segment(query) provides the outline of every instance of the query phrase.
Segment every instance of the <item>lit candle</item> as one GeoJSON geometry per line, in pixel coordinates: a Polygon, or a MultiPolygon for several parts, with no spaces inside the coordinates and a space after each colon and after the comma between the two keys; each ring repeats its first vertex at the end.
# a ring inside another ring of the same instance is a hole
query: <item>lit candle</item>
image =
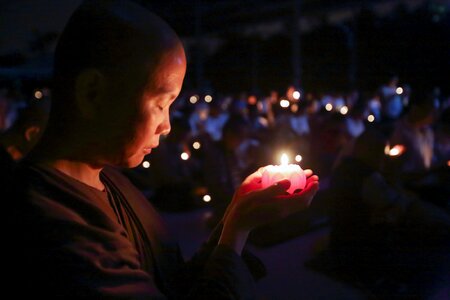
{"type": "Polygon", "coordinates": [[[306,182],[306,176],[304,172],[300,166],[296,164],[288,164],[288,158],[286,154],[281,155],[281,165],[270,165],[265,167],[262,176],[262,188],[268,187],[279,181],[284,179],[288,179],[291,183],[290,187],[287,192],[291,194],[296,190],[300,189],[304,189],[306,182]]]}
{"type": "Polygon", "coordinates": [[[389,144],[388,143],[385,147],[385,154],[389,156],[394,157],[402,155],[406,149],[405,150],[405,146],[401,145],[395,145],[391,148],[389,144]]]}

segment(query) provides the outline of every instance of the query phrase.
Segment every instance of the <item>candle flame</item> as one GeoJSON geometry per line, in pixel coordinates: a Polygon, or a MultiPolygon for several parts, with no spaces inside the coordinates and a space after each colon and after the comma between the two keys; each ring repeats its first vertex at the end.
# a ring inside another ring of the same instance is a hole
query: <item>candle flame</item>
{"type": "Polygon", "coordinates": [[[402,145],[396,145],[392,147],[389,151],[389,156],[397,156],[401,155],[405,151],[405,147],[402,145]]]}
{"type": "Polygon", "coordinates": [[[281,160],[281,165],[288,165],[289,159],[286,153],[283,153],[281,156],[280,162],[281,160]]]}
{"type": "Polygon", "coordinates": [[[391,148],[390,149],[390,145],[388,142],[385,146],[384,151],[385,155],[389,155],[390,150],[391,148]]]}

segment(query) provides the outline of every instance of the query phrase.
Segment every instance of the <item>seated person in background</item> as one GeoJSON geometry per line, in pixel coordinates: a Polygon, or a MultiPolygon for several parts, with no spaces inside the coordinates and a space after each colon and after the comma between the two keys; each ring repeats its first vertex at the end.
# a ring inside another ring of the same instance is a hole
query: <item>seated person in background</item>
{"type": "Polygon", "coordinates": [[[440,292],[449,280],[450,230],[450,216],[438,208],[421,201],[415,196],[394,185],[383,176],[384,146],[386,142],[385,136],[373,129],[367,129],[356,141],[352,157],[345,158],[332,174],[330,192],[333,196],[331,208],[331,223],[330,248],[333,259],[346,276],[356,280],[371,292],[382,299],[425,299],[440,292]]]}
{"type": "Polygon", "coordinates": [[[221,225],[202,250],[189,265],[183,262],[177,247],[173,245],[158,214],[143,196],[126,178],[110,166],[135,167],[158,145],[160,136],[170,132],[169,108],[180,92],[186,69],[185,53],[179,38],[163,20],[130,1],[111,1],[91,0],[83,3],[71,17],[60,38],[55,52],[54,89],[52,107],[47,128],[39,143],[17,171],[13,194],[7,197],[6,238],[12,247],[7,247],[6,275],[8,280],[5,285],[14,295],[51,299],[157,299],[161,298],[224,299],[254,299],[253,278],[241,255],[249,233],[253,228],[306,208],[318,188],[318,177],[310,175],[306,187],[302,192],[292,195],[285,194],[290,183],[283,181],[261,190],[261,173],[256,172],[249,176],[236,192],[221,225]]]}
{"type": "Polygon", "coordinates": [[[382,119],[388,122],[399,118],[402,113],[403,109],[403,105],[401,96],[396,91],[398,87],[399,79],[397,75],[393,73],[387,75],[386,81],[380,88],[380,94],[382,114],[382,119]]]}
{"type": "Polygon", "coordinates": [[[399,120],[395,123],[393,132],[389,140],[390,146],[399,145],[403,145],[405,149],[404,153],[395,160],[395,165],[392,166],[392,171],[400,174],[407,173],[412,173],[423,172],[429,170],[433,162],[434,146],[434,133],[432,127],[436,112],[431,98],[422,93],[413,92],[411,98],[410,107],[407,113],[399,120]]]}
{"type": "Polygon", "coordinates": [[[203,174],[205,174],[204,181],[207,188],[213,199],[214,211],[213,217],[209,221],[211,225],[216,225],[222,217],[232,198],[233,193],[247,175],[250,174],[249,169],[254,170],[254,165],[248,165],[252,162],[251,158],[247,157],[248,149],[240,150],[250,138],[249,134],[250,128],[250,122],[239,116],[232,116],[226,123],[223,129],[222,140],[217,142],[204,140],[203,147],[204,153],[203,174]]]}
{"type": "Polygon", "coordinates": [[[1,175],[0,185],[4,183],[3,177],[6,179],[10,177],[15,166],[34,146],[40,137],[44,129],[47,119],[48,113],[43,104],[39,104],[20,109],[18,113],[18,117],[10,128],[0,135],[0,171],[1,175]]]}

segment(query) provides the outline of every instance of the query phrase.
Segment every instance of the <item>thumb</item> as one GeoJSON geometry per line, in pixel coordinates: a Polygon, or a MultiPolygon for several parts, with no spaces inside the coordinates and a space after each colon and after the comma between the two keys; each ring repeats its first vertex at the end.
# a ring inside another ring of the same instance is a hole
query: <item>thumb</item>
{"type": "Polygon", "coordinates": [[[287,179],[285,179],[278,182],[267,188],[262,191],[266,197],[270,197],[277,196],[277,195],[285,193],[289,188],[291,184],[289,180],[287,179]]]}

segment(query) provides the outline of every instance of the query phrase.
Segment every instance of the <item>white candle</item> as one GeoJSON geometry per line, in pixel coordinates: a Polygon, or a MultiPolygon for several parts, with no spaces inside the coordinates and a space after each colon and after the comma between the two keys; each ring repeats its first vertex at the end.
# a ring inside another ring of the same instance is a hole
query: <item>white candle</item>
{"type": "Polygon", "coordinates": [[[268,187],[279,181],[284,179],[288,179],[291,183],[290,188],[286,191],[291,194],[298,189],[304,189],[306,182],[306,176],[304,172],[300,166],[296,164],[288,164],[288,158],[286,154],[281,155],[281,165],[270,165],[265,167],[262,176],[262,188],[268,187]]]}

